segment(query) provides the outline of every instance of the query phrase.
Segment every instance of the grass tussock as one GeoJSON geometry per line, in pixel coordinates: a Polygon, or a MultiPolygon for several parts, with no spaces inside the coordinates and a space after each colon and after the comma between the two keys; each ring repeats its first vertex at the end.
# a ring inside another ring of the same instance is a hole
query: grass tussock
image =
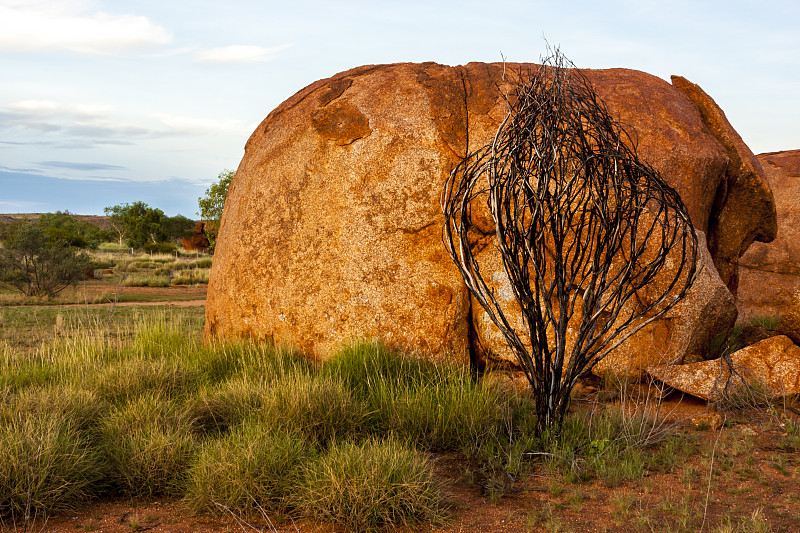
{"type": "Polygon", "coordinates": [[[684,452],[678,440],[674,439],[665,431],[654,433],[653,429],[658,424],[658,420],[650,420],[644,415],[632,415],[618,406],[607,406],[599,410],[587,412],[575,412],[567,415],[561,428],[541,436],[537,441],[535,455],[541,457],[546,467],[553,472],[561,474],[569,482],[583,481],[592,478],[598,478],[611,488],[627,481],[641,478],[649,471],[665,471],[671,469],[684,452]]]}
{"type": "Polygon", "coordinates": [[[296,490],[302,479],[302,466],[315,457],[316,449],[309,441],[296,433],[284,431],[265,431],[260,424],[250,421],[232,429],[230,433],[219,439],[208,441],[201,449],[190,471],[186,497],[190,507],[197,511],[206,511],[216,514],[234,513],[247,518],[265,513],[272,515],[286,513],[296,502],[296,490]]]}
{"type": "Polygon", "coordinates": [[[93,495],[97,484],[102,478],[102,464],[97,450],[90,445],[88,436],[69,419],[61,420],[48,413],[39,412],[25,413],[19,412],[0,423],[0,517],[10,517],[15,520],[27,521],[38,515],[75,509],[93,495]]]}
{"type": "Polygon", "coordinates": [[[157,394],[151,393],[140,397],[110,412],[101,425],[102,449],[110,469],[110,478],[124,494],[133,496],[176,495],[183,492],[187,472],[195,454],[195,442],[189,426],[180,414],[180,408],[176,403],[165,399],[157,394]]]}
{"type": "Polygon", "coordinates": [[[426,463],[427,458],[399,440],[370,438],[360,443],[352,441],[337,442],[315,461],[308,463],[298,498],[306,515],[344,526],[351,530],[371,530],[387,524],[408,524],[420,521],[428,521],[442,518],[444,510],[440,491],[426,463]]]}
{"type": "Polygon", "coordinates": [[[367,415],[366,405],[356,399],[352,393],[341,381],[329,376],[316,377],[305,373],[292,373],[275,380],[265,391],[261,408],[257,415],[264,425],[278,430],[298,432],[314,443],[323,446],[334,440],[352,436],[363,429],[362,424],[367,415]]]}
{"type": "Polygon", "coordinates": [[[540,464],[569,481],[598,477],[611,486],[641,477],[648,471],[671,468],[682,451],[670,438],[653,448],[653,427],[646,418],[614,408],[570,415],[559,432],[535,437],[533,410],[528,397],[473,378],[464,367],[409,357],[373,343],[352,344],[324,363],[311,362],[294,351],[251,341],[199,342],[197,310],[186,309],[125,316],[116,324],[96,316],[83,319],[41,315],[37,331],[61,330],[25,351],[0,345],[0,490],[0,519],[34,512],[45,513],[69,509],[90,498],[107,495],[183,497],[198,512],[224,512],[238,515],[303,516],[334,522],[351,530],[440,519],[447,507],[430,467],[429,452],[458,454],[493,501],[505,492],[511,481],[540,464]]]}
{"type": "Polygon", "coordinates": [[[150,274],[133,273],[126,276],[122,281],[122,285],[128,287],[169,287],[171,284],[171,280],[167,277],[150,274]]]}

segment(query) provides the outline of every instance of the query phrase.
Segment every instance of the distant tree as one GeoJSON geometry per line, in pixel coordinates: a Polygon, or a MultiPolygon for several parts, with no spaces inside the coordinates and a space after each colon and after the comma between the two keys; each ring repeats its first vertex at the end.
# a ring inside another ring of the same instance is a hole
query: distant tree
{"type": "Polygon", "coordinates": [[[75,284],[83,278],[91,263],[89,256],[73,247],[63,240],[49,237],[44,229],[37,223],[27,220],[16,222],[5,228],[1,239],[2,245],[0,249],[0,284],[22,292],[30,296],[52,296],[69,286],[75,284]]]}
{"type": "Polygon", "coordinates": [[[64,241],[69,245],[81,248],[96,248],[100,243],[112,237],[112,233],[88,222],[82,221],[68,211],[42,214],[38,220],[38,224],[45,232],[51,242],[64,241]]]}
{"type": "Polygon", "coordinates": [[[124,242],[130,247],[140,249],[149,244],[163,243],[168,239],[163,227],[164,212],[159,209],[153,208],[143,202],[139,201],[131,204],[123,204],[105,208],[104,211],[109,218],[109,222],[118,237],[120,244],[124,242]]]}
{"type": "Polygon", "coordinates": [[[217,182],[212,184],[205,192],[203,197],[198,198],[199,208],[199,215],[202,220],[206,222],[205,231],[211,243],[213,249],[219,229],[221,218],[226,198],[232,179],[235,175],[235,171],[226,169],[219,173],[217,182]]]}
{"type": "Polygon", "coordinates": [[[197,222],[179,214],[173,217],[164,217],[162,220],[162,228],[167,238],[170,242],[178,242],[184,237],[190,236],[197,222]]]}
{"type": "Polygon", "coordinates": [[[104,208],[104,213],[108,216],[108,220],[111,227],[118,240],[119,245],[122,246],[125,242],[127,238],[129,229],[128,225],[126,223],[126,218],[123,204],[104,208]]]}

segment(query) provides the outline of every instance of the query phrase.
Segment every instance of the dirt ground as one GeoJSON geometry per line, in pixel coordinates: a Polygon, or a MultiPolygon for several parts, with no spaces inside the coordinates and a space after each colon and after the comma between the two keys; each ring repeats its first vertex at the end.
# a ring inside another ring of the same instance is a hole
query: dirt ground
{"type": "Polygon", "coordinates": [[[116,295],[117,304],[132,305],[204,305],[208,285],[197,285],[162,287],[131,287],[111,286],[107,283],[100,281],[85,281],[80,284],[75,292],[86,293],[86,300],[92,301],[98,296],[105,294],[108,301],[94,305],[108,305],[112,303],[116,295]]]}
{"type": "MultiPolygon", "coordinates": [[[[572,483],[556,473],[537,467],[525,478],[510,483],[500,501],[493,504],[461,456],[454,455],[434,455],[432,464],[437,477],[442,483],[451,508],[449,519],[441,525],[422,524],[394,529],[403,532],[459,533],[464,532],[690,532],[757,531],[792,532],[800,530],[800,457],[781,448],[779,444],[785,433],[777,416],[710,415],[704,401],[672,394],[665,400],[663,411],[691,444],[688,453],[668,472],[645,472],[642,478],[613,486],[597,479],[572,483]],[[719,429],[712,428],[705,420],[725,422],[719,429]]],[[[192,515],[180,500],[151,499],[102,501],[94,502],[78,512],[38,522],[33,530],[61,533],[80,531],[124,532],[149,531],[169,533],[188,532],[282,531],[333,533],[349,531],[345,528],[302,521],[244,523],[231,516],[213,517],[192,515]]]]}
{"type": "MultiPolygon", "coordinates": [[[[790,411],[716,414],[703,401],[673,393],[666,397],[661,411],[690,445],[669,471],[645,471],[641,478],[612,485],[597,479],[570,483],[564,476],[536,466],[524,479],[509,480],[504,496],[493,504],[469,464],[459,455],[434,455],[431,462],[451,506],[449,519],[443,524],[420,524],[395,531],[445,533],[468,532],[689,532],[758,531],[789,532],[800,531],[800,456],[780,444],[786,436],[785,422],[790,419],[799,424],[800,420],[790,411]]],[[[61,533],[80,531],[122,532],[147,531],[168,533],[189,532],[280,531],[339,533],[348,529],[305,521],[246,524],[231,516],[193,516],[180,500],[158,498],[146,500],[119,499],[94,501],[75,512],[35,521],[27,530],[61,533]]],[[[124,287],[125,301],[92,305],[159,305],[204,306],[205,286],[160,288],[124,287]]],[[[87,282],[82,287],[86,292],[108,290],[107,284],[87,282]]],[[[589,408],[599,397],[591,396],[574,402],[575,408],[589,408]]],[[[3,524],[0,530],[25,531],[24,525],[3,524]]],[[[615,402],[613,396],[603,401],[615,402]]]]}

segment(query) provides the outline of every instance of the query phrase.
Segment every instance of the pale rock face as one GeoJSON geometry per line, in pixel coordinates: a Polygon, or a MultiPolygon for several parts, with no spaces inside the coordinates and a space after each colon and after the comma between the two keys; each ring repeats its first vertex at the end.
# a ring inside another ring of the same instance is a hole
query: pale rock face
{"type": "Polygon", "coordinates": [[[725,400],[726,395],[741,394],[743,385],[751,386],[773,398],[788,396],[800,393],[800,348],[787,337],[781,335],[766,339],[736,352],[731,355],[728,362],[724,358],[684,365],[662,366],[648,369],[648,374],[674,388],[703,399],[711,401],[725,400]]]}
{"type": "MultiPolygon", "coordinates": [[[[252,135],[229,192],[219,234],[207,299],[206,336],[251,336],[289,344],[320,358],[328,358],[340,344],[359,338],[377,338],[390,345],[429,356],[467,360],[470,349],[480,346],[501,358],[504,341],[490,330],[442,245],[443,217],[439,203],[443,181],[462,156],[491,140],[506,111],[501,94],[504,68],[534,68],[530,65],[472,63],[459,68],[427,63],[360,67],[310,85],[273,110],[252,135]]],[[[584,71],[614,115],[637,131],[639,156],[654,167],[681,194],[698,231],[725,232],[713,215],[738,186],[738,168],[730,168],[731,152],[708,127],[695,102],[667,82],[644,73],[622,69],[584,71]],[[729,196],[719,196],[723,183],[729,196]]],[[[708,255],[702,255],[710,278],[698,285],[698,293],[683,317],[674,316],[662,336],[682,337],[669,360],[679,360],[704,338],[708,318],[697,310],[713,308],[720,322],[727,324],[732,302],[712,279],[708,255]]],[[[773,204],[760,204],[737,220],[746,229],[730,247],[718,246],[719,255],[710,254],[713,262],[734,268],[739,256],[729,250],[747,247],[751,238],[768,238],[769,219],[775,217],[773,204]]],[[[486,221],[480,245],[493,250],[491,220],[486,221]]],[[[510,296],[501,276],[495,280],[504,299],[510,296]]],[[[747,183],[758,182],[757,168],[747,183]]]]}
{"type": "Polygon", "coordinates": [[[739,321],[746,324],[756,317],[781,317],[790,311],[793,297],[800,289],[800,149],[781,152],[762,154],[758,157],[775,197],[778,225],[776,238],[770,243],[755,242],[740,259],[740,279],[738,295],[739,321]]]}

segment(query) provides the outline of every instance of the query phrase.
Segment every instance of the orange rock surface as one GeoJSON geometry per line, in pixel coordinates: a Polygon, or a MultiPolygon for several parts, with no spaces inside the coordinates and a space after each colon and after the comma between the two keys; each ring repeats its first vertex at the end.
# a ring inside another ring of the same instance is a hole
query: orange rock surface
{"type": "Polygon", "coordinates": [[[800,345],[800,290],[797,290],[784,309],[784,312],[776,328],[777,332],[790,337],[795,343],[800,345]]]}
{"type": "MultiPolygon", "coordinates": [[[[457,67],[428,63],[363,66],[314,83],[285,101],[260,124],[247,143],[244,156],[229,190],[219,234],[207,299],[206,336],[248,335],[288,344],[321,358],[329,357],[341,343],[360,338],[374,338],[409,351],[466,360],[471,346],[490,344],[491,339],[480,328],[478,312],[440,240],[443,222],[439,201],[443,181],[461,157],[491,140],[505,112],[503,69],[536,68],[532,65],[474,63],[457,67]]],[[[681,193],[696,227],[702,231],[722,231],[714,214],[727,205],[726,200],[740,185],[758,182],[758,172],[740,180],[741,166],[731,165],[732,149],[719,140],[696,105],[684,92],[649,74],[625,69],[584,71],[613,114],[637,133],[639,156],[652,165],[681,193]],[[720,197],[721,186],[729,195],[720,197]]],[[[738,256],[729,249],[744,249],[752,238],[769,238],[762,226],[775,214],[772,204],[757,205],[737,222],[744,229],[718,247],[712,261],[734,270],[738,256]]],[[[706,308],[705,296],[691,312],[706,308]]],[[[719,295],[718,287],[708,289],[708,295],[719,295]]],[[[690,319],[703,321],[702,313],[690,319]]]]}
{"type": "Polygon", "coordinates": [[[676,389],[709,401],[718,401],[741,393],[744,385],[755,387],[759,392],[765,393],[772,397],[783,397],[800,393],[800,347],[794,344],[790,338],[782,335],[766,339],[734,353],[729,358],[730,364],[723,359],[718,359],[684,365],[663,366],[647,369],[650,375],[676,389]]]}
{"type": "Polygon", "coordinates": [[[775,238],[777,230],[777,216],[772,192],[760,163],[728,121],[724,113],[711,98],[698,86],[679,76],[672,76],[672,84],[687,95],[696,104],[704,123],[725,149],[729,158],[724,177],[718,188],[714,206],[715,216],[708,229],[708,246],[722,280],[735,296],[738,286],[738,261],[754,241],[769,242],[775,238]]]}
{"type": "Polygon", "coordinates": [[[762,154],[758,156],[774,195],[778,219],[777,237],[770,243],[755,242],[740,259],[740,279],[738,304],[741,322],[746,323],[757,317],[771,316],[780,317],[789,311],[793,295],[800,290],[800,149],[781,152],[762,154]]]}

